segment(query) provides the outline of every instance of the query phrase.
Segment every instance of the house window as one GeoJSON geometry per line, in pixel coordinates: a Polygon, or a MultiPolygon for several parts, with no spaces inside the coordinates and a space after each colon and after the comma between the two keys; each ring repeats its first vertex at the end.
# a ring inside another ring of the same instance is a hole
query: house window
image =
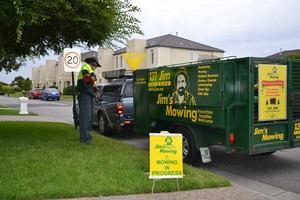
{"type": "Polygon", "coordinates": [[[118,56],[116,56],[116,68],[118,68],[118,56]]]}
{"type": "Polygon", "coordinates": [[[194,59],[194,53],[192,52],[191,51],[189,57],[190,55],[190,61],[193,61],[194,59]]]}
{"type": "Polygon", "coordinates": [[[154,64],[154,50],[151,50],[151,64],[154,64]]]}
{"type": "Polygon", "coordinates": [[[198,53],[198,61],[201,61],[202,60],[201,53],[198,53]]]}

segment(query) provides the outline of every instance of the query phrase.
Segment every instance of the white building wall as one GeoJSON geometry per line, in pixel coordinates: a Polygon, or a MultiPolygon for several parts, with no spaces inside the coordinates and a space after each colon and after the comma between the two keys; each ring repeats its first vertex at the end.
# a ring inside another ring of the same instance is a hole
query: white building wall
{"type": "Polygon", "coordinates": [[[56,61],[54,60],[46,60],[46,73],[45,80],[47,87],[56,86],[56,61]]]}
{"type": "Polygon", "coordinates": [[[38,67],[33,67],[32,70],[32,89],[40,88],[40,78],[39,80],[40,74],[40,68],[38,67]]]}
{"type": "Polygon", "coordinates": [[[102,72],[109,71],[113,70],[114,66],[113,61],[113,53],[114,53],[113,49],[107,48],[100,48],[98,51],[98,57],[100,64],[102,67],[96,69],[95,72],[97,78],[97,82],[98,84],[107,83],[107,80],[103,78],[102,72]]]}
{"type": "Polygon", "coordinates": [[[60,90],[63,94],[63,89],[71,85],[71,72],[65,72],[64,69],[64,65],[63,56],[59,56],[58,58],[56,70],[56,81],[59,92],[60,90]]]}
{"type": "Polygon", "coordinates": [[[46,65],[40,65],[40,87],[42,88],[47,87],[46,82],[46,65]]]}

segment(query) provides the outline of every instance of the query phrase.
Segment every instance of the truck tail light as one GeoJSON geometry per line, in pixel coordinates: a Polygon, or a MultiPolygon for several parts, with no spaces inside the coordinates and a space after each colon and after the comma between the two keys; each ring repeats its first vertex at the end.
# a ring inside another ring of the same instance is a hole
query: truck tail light
{"type": "Polygon", "coordinates": [[[233,145],[235,142],[235,137],[234,133],[230,133],[230,145],[233,145]]]}
{"type": "Polygon", "coordinates": [[[117,114],[123,114],[123,103],[121,102],[117,102],[117,114]]]}

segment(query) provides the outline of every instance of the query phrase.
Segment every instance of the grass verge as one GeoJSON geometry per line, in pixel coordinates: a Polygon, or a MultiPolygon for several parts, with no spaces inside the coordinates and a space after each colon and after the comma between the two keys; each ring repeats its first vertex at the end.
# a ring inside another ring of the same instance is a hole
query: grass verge
{"type": "MultiPolygon", "coordinates": [[[[41,199],[64,198],[86,197],[95,196],[106,196],[143,193],[151,193],[152,186],[152,182],[145,173],[149,171],[149,152],[143,150],[113,139],[93,133],[93,142],[96,144],[91,146],[79,143],[79,133],[70,125],[62,123],[44,122],[0,122],[0,186],[0,199],[41,199]]],[[[179,180],[181,190],[186,190],[230,186],[230,182],[216,175],[200,169],[194,168],[188,165],[184,165],[184,171],[185,177],[179,180]]],[[[176,179],[167,179],[155,182],[155,192],[166,192],[177,191],[176,179]]]]}
{"type": "Polygon", "coordinates": [[[19,114],[20,111],[19,110],[7,109],[0,109],[0,115],[12,115],[27,116],[38,116],[38,114],[33,113],[29,112],[29,114],[19,114]]]}
{"type": "Polygon", "coordinates": [[[9,108],[9,107],[1,105],[0,104],[0,108],[9,108]]]}
{"type": "MultiPolygon", "coordinates": [[[[60,100],[71,101],[73,101],[73,95],[61,95],[60,98],[60,100]]],[[[24,97],[24,94],[23,94],[19,92],[15,92],[17,93],[9,94],[9,97],[17,98],[24,97]]],[[[28,95],[25,96],[28,98],[28,95]]],[[[77,96],[76,99],[77,101],[77,96]]],[[[7,97],[7,94],[6,95],[7,97]]]]}

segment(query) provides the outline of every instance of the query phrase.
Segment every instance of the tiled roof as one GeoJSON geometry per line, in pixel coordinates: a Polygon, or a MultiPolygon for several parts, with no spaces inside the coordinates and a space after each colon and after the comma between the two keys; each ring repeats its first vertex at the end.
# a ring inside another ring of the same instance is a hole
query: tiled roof
{"type": "Polygon", "coordinates": [[[121,48],[123,49],[120,49],[116,51],[114,51],[114,55],[121,54],[122,53],[126,53],[126,48],[121,48]]]}
{"type": "Polygon", "coordinates": [[[145,48],[157,47],[155,46],[168,47],[185,49],[197,50],[210,51],[220,52],[224,52],[226,51],[216,48],[206,45],[199,43],[183,38],[169,34],[168,34],[166,35],[165,35],[157,37],[150,39],[147,40],[147,47],[145,48]]]}
{"type": "Polygon", "coordinates": [[[274,58],[276,59],[283,58],[288,55],[293,53],[297,53],[300,54],[300,49],[295,49],[297,50],[289,50],[280,52],[266,57],[267,58],[274,58]]]}
{"type": "Polygon", "coordinates": [[[87,58],[92,57],[98,57],[98,53],[97,52],[92,50],[92,51],[87,52],[83,53],[81,53],[81,61],[83,61],[87,58]]]}
{"type": "MultiPolygon", "coordinates": [[[[197,50],[210,51],[218,52],[222,52],[224,53],[226,51],[216,48],[206,45],[199,43],[183,38],[169,34],[168,34],[166,35],[165,35],[153,38],[147,40],[147,44],[146,48],[158,47],[167,47],[183,49],[197,50]]],[[[126,52],[126,48],[123,48],[114,52],[114,55],[124,53],[126,52]]]]}

